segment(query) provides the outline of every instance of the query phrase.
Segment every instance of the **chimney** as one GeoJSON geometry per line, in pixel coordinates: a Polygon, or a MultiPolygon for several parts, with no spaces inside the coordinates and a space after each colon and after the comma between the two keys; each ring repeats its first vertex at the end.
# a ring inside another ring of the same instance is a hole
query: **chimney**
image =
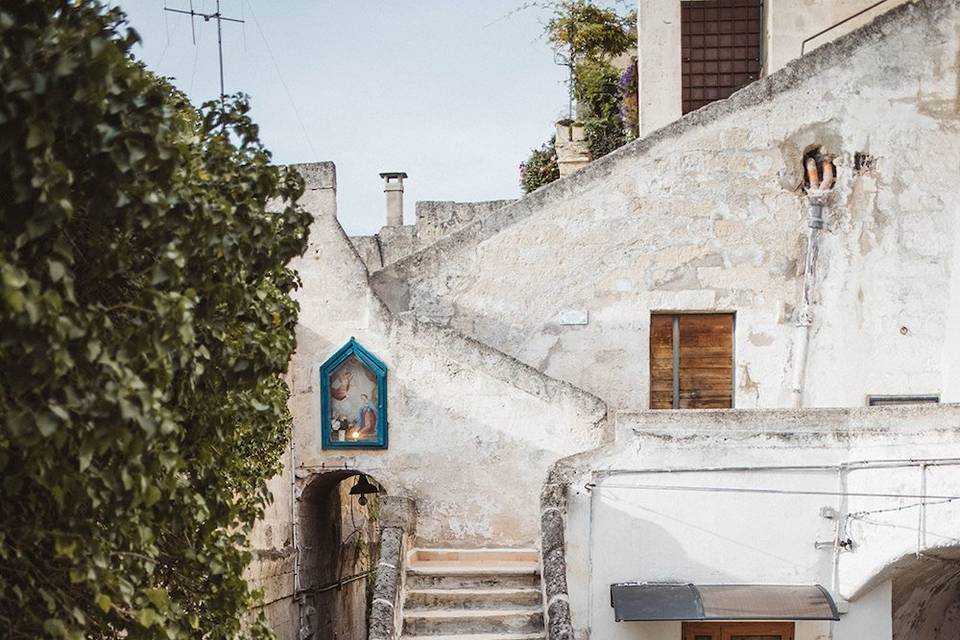
{"type": "Polygon", "coordinates": [[[390,227],[403,226],[403,191],[404,193],[403,181],[408,175],[404,172],[385,172],[380,174],[380,177],[384,179],[384,191],[386,195],[386,222],[385,226],[390,227]]]}

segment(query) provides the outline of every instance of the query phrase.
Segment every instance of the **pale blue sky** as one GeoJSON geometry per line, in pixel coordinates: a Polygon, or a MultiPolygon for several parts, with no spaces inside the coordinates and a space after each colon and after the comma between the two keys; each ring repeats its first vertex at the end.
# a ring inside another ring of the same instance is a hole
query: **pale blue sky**
{"type": "MultiPolygon", "coordinates": [[[[479,200],[519,197],[518,163],[551,135],[553,122],[566,111],[564,69],[554,64],[552,52],[541,36],[544,10],[530,9],[511,14],[524,0],[221,0],[223,15],[245,18],[246,24],[223,23],[226,92],[244,91],[252,97],[254,119],[261,125],[261,136],[278,163],[332,160],[337,164],[339,217],[348,233],[372,233],[379,229],[385,216],[380,171],[402,170],[409,174],[406,193],[407,223],[413,223],[414,200],[479,200]]],[[[167,75],[197,103],[218,97],[219,88],[215,22],[195,21],[197,47],[192,44],[189,17],[163,12],[164,0],[120,0],[120,4],[144,40],[135,52],[156,72],[167,75]]],[[[195,10],[213,12],[215,0],[193,0],[195,10]]],[[[169,8],[188,9],[188,0],[165,0],[169,8]]]]}

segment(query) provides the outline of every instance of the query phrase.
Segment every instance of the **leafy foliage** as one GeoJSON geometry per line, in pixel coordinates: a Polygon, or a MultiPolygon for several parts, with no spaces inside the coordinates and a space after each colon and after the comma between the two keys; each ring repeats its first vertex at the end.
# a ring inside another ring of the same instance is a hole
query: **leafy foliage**
{"type": "MultiPolygon", "coordinates": [[[[544,6],[552,9],[552,16],[545,27],[545,36],[553,49],[558,63],[568,67],[571,101],[576,100],[576,121],[582,124],[592,158],[596,159],[618,148],[636,136],[636,123],[625,119],[623,114],[636,106],[636,91],[629,95],[620,73],[612,63],[613,59],[626,53],[636,46],[636,11],[621,15],[613,9],[602,6],[591,0],[556,0],[544,3],[534,3],[529,6],[544,6]]],[[[537,162],[533,154],[523,167],[537,162]]],[[[559,170],[554,177],[544,176],[547,181],[559,178],[559,170]]],[[[525,180],[522,174],[521,183],[528,192],[525,180]]],[[[535,182],[537,188],[546,182],[535,182]]]]}
{"type": "Polygon", "coordinates": [[[536,149],[532,150],[528,160],[520,164],[520,183],[524,193],[529,193],[550,182],[559,179],[559,168],[555,146],[555,138],[551,138],[549,142],[536,149]]]}
{"type": "Polygon", "coordinates": [[[0,635],[6,638],[227,638],[268,634],[260,624],[241,630],[240,617],[257,599],[241,576],[251,557],[246,545],[250,528],[268,498],[264,480],[277,471],[290,426],[284,372],[295,345],[296,304],[289,296],[298,279],[285,265],[304,250],[308,215],[293,204],[304,188],[300,176],[271,165],[242,95],[194,110],[182,95],[132,61],[129,51],[138,38],[119,11],[90,0],[23,0],[0,3],[0,362],[0,635]]]}
{"type": "Polygon", "coordinates": [[[604,59],[587,58],[578,64],[574,81],[574,92],[577,100],[578,120],[583,123],[592,158],[598,158],[622,146],[628,139],[622,125],[620,110],[621,99],[618,89],[620,75],[615,67],[604,59]]]}
{"type": "Polygon", "coordinates": [[[629,139],[634,139],[639,136],[639,78],[636,58],[631,63],[623,73],[618,81],[617,92],[619,100],[619,108],[621,125],[629,139]]]}
{"type": "Polygon", "coordinates": [[[545,32],[549,42],[557,54],[559,61],[575,70],[578,65],[585,60],[603,60],[623,54],[636,45],[636,11],[631,12],[621,17],[615,10],[597,5],[591,0],[562,0],[553,4],[553,15],[547,24],[545,32]]]}

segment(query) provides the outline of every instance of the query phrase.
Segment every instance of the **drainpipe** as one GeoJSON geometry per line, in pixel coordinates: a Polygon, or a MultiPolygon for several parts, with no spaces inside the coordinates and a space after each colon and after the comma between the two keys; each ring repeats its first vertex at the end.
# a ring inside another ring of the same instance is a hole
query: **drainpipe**
{"type": "Polygon", "coordinates": [[[816,265],[819,248],[820,233],[823,227],[823,208],[832,187],[834,178],[832,162],[828,159],[823,161],[823,180],[820,179],[816,159],[808,158],[805,164],[810,185],[806,192],[808,233],[802,292],[795,327],[795,352],[792,382],[792,406],[799,409],[803,404],[803,389],[809,341],[810,328],[813,322],[813,304],[812,300],[816,281],[816,265]]]}
{"type": "Polygon", "coordinates": [[[294,555],[293,580],[293,595],[297,610],[298,638],[304,638],[307,631],[304,626],[303,607],[301,588],[301,552],[297,532],[298,527],[296,485],[295,449],[296,445],[294,428],[291,428],[290,443],[290,505],[291,539],[294,555]]]}

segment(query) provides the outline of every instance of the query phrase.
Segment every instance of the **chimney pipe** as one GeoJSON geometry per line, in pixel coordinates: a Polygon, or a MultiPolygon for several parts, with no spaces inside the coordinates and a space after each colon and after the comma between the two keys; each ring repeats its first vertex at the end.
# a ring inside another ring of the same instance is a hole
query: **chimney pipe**
{"type": "Polygon", "coordinates": [[[386,221],[385,226],[390,227],[403,226],[403,191],[404,193],[403,181],[408,175],[404,172],[385,172],[380,174],[380,177],[384,179],[384,191],[386,195],[386,221]]]}

